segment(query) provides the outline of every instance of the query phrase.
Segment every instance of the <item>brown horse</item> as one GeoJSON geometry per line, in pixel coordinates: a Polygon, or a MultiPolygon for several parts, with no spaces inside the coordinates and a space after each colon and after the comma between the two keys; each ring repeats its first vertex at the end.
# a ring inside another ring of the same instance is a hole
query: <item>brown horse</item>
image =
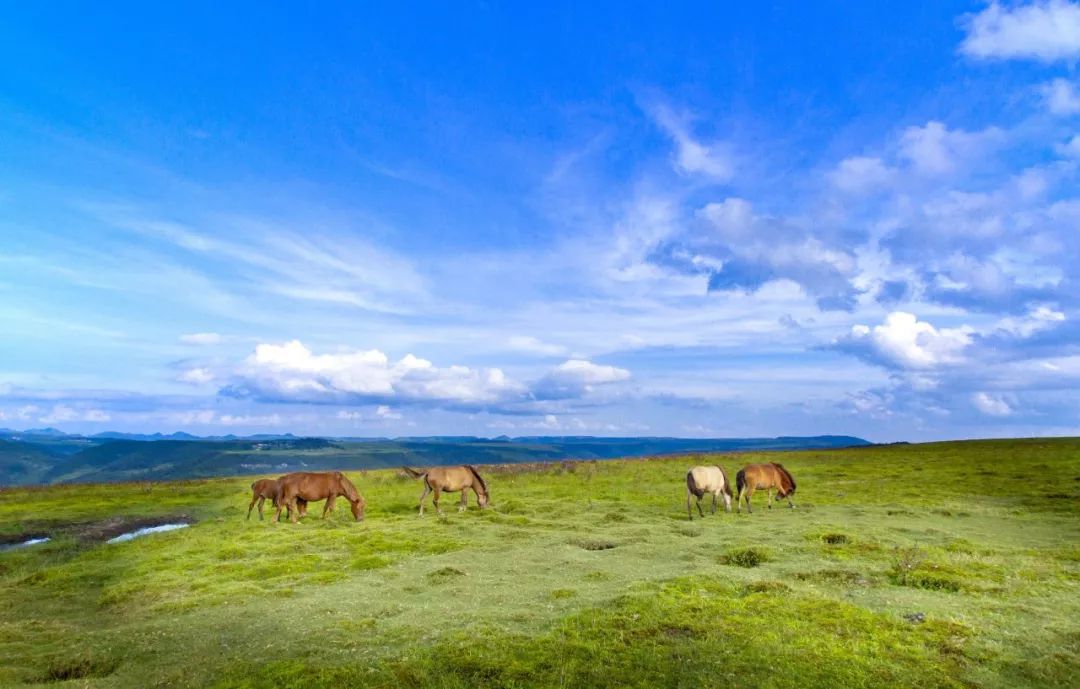
{"type": "Polygon", "coordinates": [[[364,517],[366,502],[351,482],[340,472],[294,472],[278,478],[281,488],[281,495],[273,521],[278,522],[282,511],[288,507],[292,523],[296,523],[300,503],[326,499],[322,517],[325,519],[327,513],[333,511],[337,496],[344,497],[350,502],[352,513],[356,521],[361,521],[364,517]]]}
{"type": "Polygon", "coordinates": [[[425,483],[425,489],[419,500],[419,515],[424,516],[424,500],[429,493],[433,493],[432,501],[438,512],[442,514],[439,500],[441,492],[461,492],[459,511],[467,510],[467,489],[471,488],[476,495],[478,504],[482,508],[486,507],[489,501],[489,493],[486,483],[474,467],[469,465],[452,467],[436,467],[423,472],[417,471],[407,467],[402,467],[412,478],[423,478],[425,483]]]}
{"type": "MultiPolygon", "coordinates": [[[[281,487],[278,479],[261,479],[254,482],[251,487],[253,492],[252,498],[247,515],[247,519],[250,519],[251,513],[257,502],[258,508],[259,519],[263,520],[264,516],[263,511],[263,507],[265,500],[269,499],[274,507],[277,507],[279,501],[281,496],[281,487]]],[[[307,501],[299,498],[297,501],[299,512],[301,517],[306,515],[307,507],[307,501]]]]}
{"type": "Polygon", "coordinates": [[[795,508],[789,497],[795,493],[796,487],[794,477],[780,464],[771,462],[767,463],[748,465],[738,472],[736,479],[738,493],[737,510],[741,512],[741,505],[744,495],[748,511],[752,513],[752,508],[750,499],[755,489],[765,489],[769,497],[766,505],[771,509],[772,496],[770,491],[775,488],[776,492],[775,500],[778,501],[783,498],[787,499],[790,507],[795,508]]]}
{"type": "Polygon", "coordinates": [[[686,475],[687,491],[687,504],[688,516],[692,521],[691,496],[696,497],[700,516],[704,517],[700,502],[702,497],[707,493],[712,494],[712,513],[715,514],[717,510],[717,497],[722,494],[727,513],[731,511],[732,490],[724,470],[716,464],[715,466],[696,466],[690,469],[686,475]]]}

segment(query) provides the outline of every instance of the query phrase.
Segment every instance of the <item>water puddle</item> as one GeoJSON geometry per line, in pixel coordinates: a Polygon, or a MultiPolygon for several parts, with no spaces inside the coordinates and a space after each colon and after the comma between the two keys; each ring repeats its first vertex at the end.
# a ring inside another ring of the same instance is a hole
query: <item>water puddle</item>
{"type": "Polygon", "coordinates": [[[188,527],[190,523],[168,523],[141,528],[121,534],[106,541],[108,544],[126,542],[145,535],[164,532],[171,531],[188,527]]]}
{"type": "Polygon", "coordinates": [[[32,538],[22,542],[5,544],[0,545],[0,552],[18,549],[48,542],[51,539],[47,537],[40,537],[36,538],[32,538]]]}

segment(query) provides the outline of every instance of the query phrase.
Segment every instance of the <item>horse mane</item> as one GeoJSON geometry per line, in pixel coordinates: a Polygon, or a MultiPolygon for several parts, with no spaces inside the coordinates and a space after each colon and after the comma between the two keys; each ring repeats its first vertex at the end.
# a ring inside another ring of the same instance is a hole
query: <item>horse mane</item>
{"type": "Polygon", "coordinates": [[[336,472],[340,477],[342,485],[345,490],[347,498],[351,501],[355,501],[360,499],[360,495],[354,484],[341,472],[336,472]]]}
{"type": "Polygon", "coordinates": [[[464,465],[466,469],[468,469],[479,483],[485,494],[488,494],[488,490],[487,485],[485,481],[481,476],[474,466],[470,465],[464,465]]]}
{"type": "Polygon", "coordinates": [[[796,483],[792,475],[783,465],[774,462],[773,464],[786,479],[790,485],[790,490],[784,491],[789,495],[793,494],[796,489],[796,483]]]}
{"type": "Polygon", "coordinates": [[[726,473],[724,469],[719,465],[714,465],[720,472],[724,482],[723,491],[727,495],[731,498],[732,494],[731,485],[729,481],[726,473]]]}

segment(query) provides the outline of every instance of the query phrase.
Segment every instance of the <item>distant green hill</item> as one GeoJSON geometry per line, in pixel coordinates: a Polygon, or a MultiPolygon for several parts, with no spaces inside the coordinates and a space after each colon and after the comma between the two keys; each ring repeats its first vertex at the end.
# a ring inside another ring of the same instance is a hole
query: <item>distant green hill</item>
{"type": "Polygon", "coordinates": [[[0,441],[0,485],[23,485],[41,483],[166,480],[327,469],[376,469],[408,464],[424,466],[460,464],[518,463],[570,459],[602,459],[682,453],[751,450],[815,449],[869,445],[868,441],[848,436],[717,439],[558,437],[499,438],[451,437],[337,440],[283,436],[234,439],[116,439],[50,435],[32,437],[34,441],[0,441]]]}

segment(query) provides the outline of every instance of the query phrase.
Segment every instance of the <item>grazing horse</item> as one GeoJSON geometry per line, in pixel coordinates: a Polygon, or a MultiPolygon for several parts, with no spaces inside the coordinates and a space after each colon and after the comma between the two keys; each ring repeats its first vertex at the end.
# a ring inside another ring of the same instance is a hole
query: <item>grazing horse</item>
{"type": "Polygon", "coordinates": [[[717,497],[722,494],[726,511],[730,513],[732,496],[731,486],[723,469],[719,465],[713,466],[695,466],[688,471],[686,476],[687,490],[687,504],[688,516],[692,521],[691,496],[696,497],[700,517],[704,517],[700,502],[705,493],[712,493],[712,508],[711,513],[715,514],[717,510],[717,497]]]}
{"type": "MultiPolygon", "coordinates": [[[[263,507],[265,500],[269,499],[274,507],[277,507],[279,501],[281,496],[281,487],[278,479],[261,479],[254,482],[251,487],[253,492],[252,498],[247,515],[247,519],[250,519],[251,513],[257,502],[258,508],[259,519],[263,520],[264,516],[263,511],[263,507]]],[[[298,508],[301,516],[305,516],[307,509],[307,501],[301,498],[297,500],[298,508]]]]}
{"type": "Polygon", "coordinates": [[[469,465],[450,467],[436,467],[422,472],[406,467],[402,467],[412,478],[423,478],[425,483],[424,491],[419,500],[419,515],[424,516],[424,500],[429,493],[433,493],[432,501],[439,514],[443,514],[438,501],[442,492],[462,492],[459,511],[467,510],[468,498],[467,489],[471,488],[476,495],[478,504],[482,508],[486,507],[489,501],[489,493],[486,483],[474,467],[469,465]]]}
{"type": "Polygon", "coordinates": [[[771,509],[772,496],[769,492],[775,488],[776,492],[775,500],[778,501],[783,498],[787,499],[790,507],[795,508],[789,497],[795,493],[796,487],[794,477],[780,464],[772,462],[748,465],[738,472],[736,479],[738,493],[737,510],[741,512],[741,505],[744,495],[748,511],[752,513],[752,508],[750,499],[755,489],[764,489],[769,497],[766,505],[771,509]]]}
{"type": "Polygon", "coordinates": [[[364,517],[366,502],[351,482],[340,472],[294,472],[278,478],[281,488],[281,495],[273,521],[278,522],[282,511],[288,507],[292,523],[296,523],[300,503],[326,499],[322,516],[325,520],[327,513],[333,511],[337,496],[344,497],[350,502],[352,513],[356,521],[361,521],[364,517]]]}

